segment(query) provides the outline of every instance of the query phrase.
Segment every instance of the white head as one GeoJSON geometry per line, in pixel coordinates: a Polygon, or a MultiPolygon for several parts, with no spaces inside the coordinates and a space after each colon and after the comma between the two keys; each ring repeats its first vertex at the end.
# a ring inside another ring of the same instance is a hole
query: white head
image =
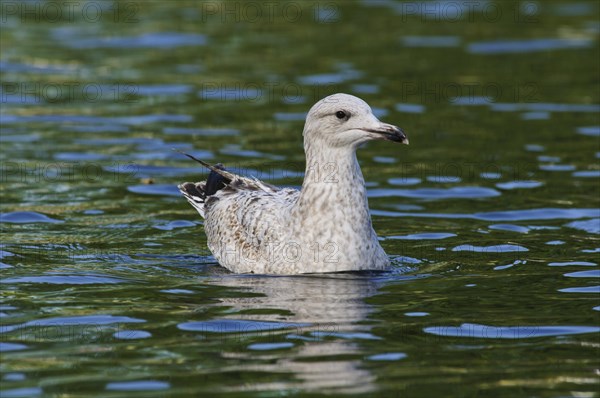
{"type": "Polygon", "coordinates": [[[329,96],[317,102],[308,113],[303,133],[305,142],[305,147],[309,144],[322,146],[326,145],[330,147],[348,147],[354,149],[359,145],[370,140],[381,139],[408,144],[408,139],[401,129],[393,125],[381,122],[374,116],[370,107],[366,102],[359,98],[348,94],[338,93],[329,96]]]}

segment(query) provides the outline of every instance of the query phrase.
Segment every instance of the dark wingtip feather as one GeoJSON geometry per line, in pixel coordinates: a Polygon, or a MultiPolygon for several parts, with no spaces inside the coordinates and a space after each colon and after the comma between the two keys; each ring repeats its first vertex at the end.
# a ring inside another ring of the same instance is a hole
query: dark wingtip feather
{"type": "Polygon", "coordinates": [[[237,176],[231,173],[224,169],[222,165],[218,164],[217,166],[214,166],[197,158],[192,155],[186,153],[175,148],[172,148],[172,150],[182,154],[187,157],[199,163],[213,172],[222,176],[227,180],[231,181],[231,180],[237,176]]]}
{"type": "Polygon", "coordinates": [[[206,194],[203,186],[199,184],[189,183],[191,182],[185,182],[187,183],[180,184],[178,187],[181,192],[194,198],[202,199],[206,199],[206,194]]]}
{"type": "Polygon", "coordinates": [[[175,148],[172,148],[173,151],[180,153],[189,158],[195,161],[212,170],[213,170],[214,167],[207,163],[189,154],[175,148]]]}
{"type": "MultiPolygon", "coordinates": [[[[219,190],[227,186],[231,181],[230,179],[224,177],[223,175],[211,170],[206,182],[205,191],[206,196],[210,196],[214,194],[219,190]]],[[[221,170],[225,170],[222,164],[219,163],[214,166],[217,169],[221,170]]]]}

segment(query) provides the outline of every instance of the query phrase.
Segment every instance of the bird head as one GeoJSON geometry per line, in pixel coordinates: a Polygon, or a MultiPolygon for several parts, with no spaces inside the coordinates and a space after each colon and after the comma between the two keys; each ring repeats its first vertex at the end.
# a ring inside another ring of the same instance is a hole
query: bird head
{"type": "Polygon", "coordinates": [[[373,140],[385,140],[399,143],[408,144],[408,139],[404,132],[397,126],[382,122],[374,116],[371,108],[366,102],[359,98],[348,94],[338,93],[329,96],[317,102],[310,110],[307,115],[303,134],[305,139],[317,144],[338,147],[349,146],[355,148],[361,144],[373,140]]]}

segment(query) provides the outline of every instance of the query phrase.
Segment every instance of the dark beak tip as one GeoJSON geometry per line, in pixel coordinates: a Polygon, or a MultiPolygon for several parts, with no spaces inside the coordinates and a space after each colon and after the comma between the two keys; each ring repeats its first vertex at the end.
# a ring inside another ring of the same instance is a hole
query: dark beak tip
{"type": "Polygon", "coordinates": [[[409,140],[405,132],[400,128],[396,127],[394,137],[394,141],[402,143],[407,145],[409,144],[409,140]]]}
{"type": "Polygon", "coordinates": [[[379,129],[362,129],[365,131],[372,133],[376,133],[379,137],[381,139],[404,144],[408,145],[409,143],[408,138],[402,129],[396,126],[391,125],[387,125],[383,128],[379,129]]]}

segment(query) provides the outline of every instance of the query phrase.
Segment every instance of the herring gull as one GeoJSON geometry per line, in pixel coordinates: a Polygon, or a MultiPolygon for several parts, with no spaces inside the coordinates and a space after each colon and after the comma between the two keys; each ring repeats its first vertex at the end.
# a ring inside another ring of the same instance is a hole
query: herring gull
{"type": "Polygon", "coordinates": [[[206,181],[195,183],[186,182],[178,186],[183,195],[205,220],[204,225],[208,247],[221,265],[235,273],[284,274],[323,273],[366,270],[383,270],[390,265],[389,259],[379,243],[371,221],[364,180],[356,155],[357,148],[365,142],[378,139],[407,144],[409,140],[400,128],[380,121],[374,116],[370,107],[366,102],[352,95],[337,93],[318,101],[308,112],[303,132],[306,168],[303,184],[300,190],[276,187],[254,178],[243,177],[230,172],[219,165],[213,166],[186,154],[211,170],[206,181]]]}

